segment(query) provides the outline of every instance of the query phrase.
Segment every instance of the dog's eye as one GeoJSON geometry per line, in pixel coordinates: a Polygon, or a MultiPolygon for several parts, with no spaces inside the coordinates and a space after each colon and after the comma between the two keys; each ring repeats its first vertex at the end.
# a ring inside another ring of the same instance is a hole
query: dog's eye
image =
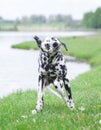
{"type": "Polygon", "coordinates": [[[57,41],[56,43],[55,41],[53,44],[53,47],[57,47],[58,45],[57,41]]]}
{"type": "Polygon", "coordinates": [[[50,38],[54,41],[56,41],[56,39],[54,37],[50,38]]]}

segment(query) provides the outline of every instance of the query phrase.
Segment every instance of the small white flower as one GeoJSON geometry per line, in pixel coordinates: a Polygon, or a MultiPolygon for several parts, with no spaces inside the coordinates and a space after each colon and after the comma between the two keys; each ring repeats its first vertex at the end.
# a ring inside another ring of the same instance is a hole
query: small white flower
{"type": "Polygon", "coordinates": [[[36,114],[38,112],[36,110],[32,110],[32,114],[36,114]]]}
{"type": "Polygon", "coordinates": [[[25,119],[28,118],[28,117],[29,116],[25,115],[20,116],[25,119]]]}
{"type": "Polygon", "coordinates": [[[19,120],[16,120],[17,123],[19,123],[19,120]]]}
{"type": "Polygon", "coordinates": [[[44,120],[44,123],[46,123],[46,120],[44,120]]]}
{"type": "Polygon", "coordinates": [[[101,120],[99,120],[99,124],[101,125],[101,120]]]}
{"type": "Polygon", "coordinates": [[[36,121],[33,117],[32,121],[35,123],[36,121]]]}
{"type": "Polygon", "coordinates": [[[85,109],[82,105],[80,108],[79,106],[79,110],[84,111],[85,111],[85,109]]]}

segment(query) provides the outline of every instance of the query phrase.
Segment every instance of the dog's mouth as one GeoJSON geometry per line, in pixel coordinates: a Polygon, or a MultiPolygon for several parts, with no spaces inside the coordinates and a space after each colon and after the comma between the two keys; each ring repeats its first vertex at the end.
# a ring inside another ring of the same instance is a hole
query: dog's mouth
{"type": "Polygon", "coordinates": [[[45,48],[48,50],[50,50],[50,45],[49,44],[45,44],[45,48]]]}
{"type": "Polygon", "coordinates": [[[49,55],[55,54],[53,53],[58,51],[56,50],[44,50],[45,53],[49,55]]]}
{"type": "Polygon", "coordinates": [[[51,54],[55,52],[59,51],[60,47],[61,46],[57,46],[57,47],[51,49],[51,47],[47,52],[51,54]]]}

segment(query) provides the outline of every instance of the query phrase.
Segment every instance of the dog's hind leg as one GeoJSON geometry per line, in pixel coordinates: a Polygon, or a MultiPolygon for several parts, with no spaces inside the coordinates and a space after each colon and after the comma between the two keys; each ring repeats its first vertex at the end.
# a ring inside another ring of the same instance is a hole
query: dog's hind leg
{"type": "Polygon", "coordinates": [[[51,94],[58,97],[58,98],[62,99],[63,98],[59,95],[61,94],[59,94],[48,86],[47,88],[46,86],[46,90],[51,94]]]}
{"type": "Polygon", "coordinates": [[[71,89],[69,81],[67,78],[64,78],[63,80],[64,82],[64,86],[66,90],[66,92],[68,96],[69,101],[68,99],[66,103],[69,108],[73,109],[74,107],[74,102],[73,102],[71,89]]]}
{"type": "Polygon", "coordinates": [[[45,81],[42,75],[39,75],[39,79],[38,90],[38,95],[36,107],[33,111],[32,109],[32,114],[36,114],[38,112],[42,110],[44,102],[43,101],[43,92],[45,81]]]}

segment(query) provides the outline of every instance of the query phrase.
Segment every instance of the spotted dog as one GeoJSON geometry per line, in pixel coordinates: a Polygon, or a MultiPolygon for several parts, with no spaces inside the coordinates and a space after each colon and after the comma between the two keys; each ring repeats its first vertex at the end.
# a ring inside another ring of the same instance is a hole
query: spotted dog
{"type": "Polygon", "coordinates": [[[34,38],[37,44],[40,49],[39,62],[39,67],[38,72],[39,70],[38,87],[38,96],[36,108],[31,112],[34,114],[42,110],[44,104],[43,99],[43,92],[44,88],[48,86],[48,85],[52,83],[62,97],[68,107],[72,109],[74,108],[74,104],[73,102],[71,90],[68,78],[67,77],[67,70],[64,59],[63,55],[60,50],[61,45],[63,45],[64,46],[66,50],[68,50],[66,45],[56,38],[52,37],[49,37],[47,38],[42,42],[39,37],[35,36],[34,37],[34,38]],[[66,96],[64,92],[64,91],[64,87],[66,91],[66,96]],[[68,95],[68,99],[67,97],[68,95]]]}

